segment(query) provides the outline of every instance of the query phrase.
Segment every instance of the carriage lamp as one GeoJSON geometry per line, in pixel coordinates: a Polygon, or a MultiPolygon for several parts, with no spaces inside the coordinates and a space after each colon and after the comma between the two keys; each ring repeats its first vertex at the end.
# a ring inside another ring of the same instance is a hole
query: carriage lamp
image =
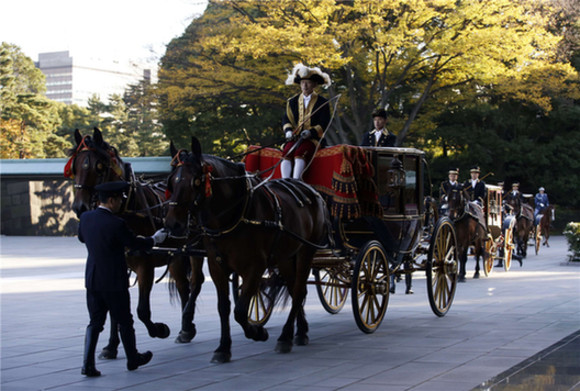
{"type": "Polygon", "coordinates": [[[406,184],[406,176],[405,172],[403,168],[403,163],[395,156],[390,163],[390,168],[387,173],[387,186],[390,188],[403,188],[406,184]]]}

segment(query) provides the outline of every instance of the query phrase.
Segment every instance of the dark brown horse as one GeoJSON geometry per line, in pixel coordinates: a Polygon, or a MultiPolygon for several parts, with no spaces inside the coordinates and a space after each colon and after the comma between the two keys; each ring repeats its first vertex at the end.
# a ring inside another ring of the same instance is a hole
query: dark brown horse
{"type": "MultiPolygon", "coordinates": [[[[132,230],[139,235],[150,236],[158,229],[163,228],[163,219],[166,208],[164,204],[165,196],[165,181],[159,183],[151,182],[143,182],[135,179],[129,166],[122,161],[116,149],[104,141],[101,132],[95,127],[92,137],[88,135],[83,137],[77,129],[75,133],[76,146],[69,151],[70,159],[65,168],[65,176],[74,179],[75,194],[73,208],[78,217],[86,211],[95,208],[97,200],[95,186],[101,183],[119,180],[125,180],[131,183],[129,194],[120,216],[125,219],[132,230]]],[[[189,294],[188,268],[187,259],[174,259],[166,255],[151,255],[137,253],[126,256],[128,267],[136,274],[139,288],[139,297],[137,311],[138,317],[145,325],[151,337],[167,338],[171,332],[165,323],[154,323],[151,319],[150,296],[155,276],[154,268],[159,267],[168,267],[170,275],[180,297],[183,309],[189,294]]],[[[102,351],[100,358],[116,358],[119,339],[115,320],[111,320],[111,331],[109,343],[102,351]]],[[[176,246],[169,238],[164,244],[176,246]]],[[[192,324],[182,325],[182,328],[192,329],[192,324]]],[[[169,289],[172,294],[175,289],[169,289]]]]}
{"type": "Polygon", "coordinates": [[[486,229],[482,220],[483,213],[480,206],[477,203],[469,201],[467,196],[463,190],[452,190],[448,196],[448,204],[449,216],[455,226],[457,242],[458,252],[460,259],[460,269],[458,279],[459,282],[465,282],[467,255],[469,247],[473,244],[475,253],[476,263],[475,273],[473,278],[477,279],[480,275],[480,268],[479,261],[481,256],[484,262],[489,255],[485,251],[485,241],[489,240],[486,229]]]}
{"type": "Polygon", "coordinates": [[[552,222],[555,209],[553,205],[549,205],[541,212],[542,216],[539,223],[539,226],[543,241],[542,245],[549,247],[549,239],[550,235],[551,223],[552,222]]]}
{"type": "MultiPolygon", "coordinates": [[[[524,259],[527,255],[527,251],[529,236],[534,224],[533,209],[529,204],[525,203],[518,197],[508,197],[505,202],[513,209],[513,213],[516,217],[516,223],[513,230],[514,236],[514,240],[516,244],[516,255],[524,259]]],[[[521,266],[522,261],[518,258],[521,266]]]]}
{"type": "Polygon", "coordinates": [[[168,187],[171,192],[170,205],[166,218],[166,226],[174,235],[182,235],[189,229],[192,222],[203,232],[210,272],[218,294],[218,308],[221,324],[221,340],[211,361],[221,363],[231,361],[229,277],[233,271],[242,278],[241,291],[235,304],[234,318],[242,327],[247,338],[257,341],[268,340],[268,333],[263,326],[249,323],[248,318],[249,301],[258,293],[263,274],[268,269],[278,271],[285,283],[292,302],[290,313],[277,343],[276,351],[283,353],[290,352],[293,344],[294,323],[298,324],[294,344],[303,345],[308,343],[308,326],[303,307],[307,291],[307,281],[316,247],[329,240],[330,226],[327,209],[321,196],[307,184],[294,180],[276,180],[260,183],[257,178],[246,173],[244,165],[209,155],[202,155],[199,141],[192,136],[191,152],[172,150],[174,169],[168,180],[168,187]]]}

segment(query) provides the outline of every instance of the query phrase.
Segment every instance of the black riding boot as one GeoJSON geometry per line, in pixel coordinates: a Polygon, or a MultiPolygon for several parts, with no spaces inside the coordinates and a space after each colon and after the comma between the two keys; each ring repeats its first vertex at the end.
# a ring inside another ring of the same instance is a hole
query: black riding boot
{"type": "Polygon", "coordinates": [[[134,330],[132,326],[126,327],[120,326],[120,332],[121,338],[126,355],[127,359],[127,369],[130,371],[137,369],[140,366],[147,364],[151,359],[153,355],[150,351],[148,351],[142,354],[137,351],[135,334],[134,330]]]}
{"type": "Polygon", "coordinates": [[[95,364],[95,352],[99,335],[99,331],[93,327],[89,325],[86,330],[84,350],[83,366],[80,373],[88,377],[96,377],[101,375],[101,372],[96,369],[95,364]]]}

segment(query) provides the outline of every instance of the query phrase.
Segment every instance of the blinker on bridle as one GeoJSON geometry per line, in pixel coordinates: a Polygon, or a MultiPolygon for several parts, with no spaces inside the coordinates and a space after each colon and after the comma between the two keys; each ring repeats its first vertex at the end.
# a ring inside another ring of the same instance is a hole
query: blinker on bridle
{"type": "MultiPolygon", "coordinates": [[[[197,196],[193,203],[193,206],[198,206],[201,201],[202,194],[201,187],[203,182],[203,194],[206,199],[212,196],[212,189],[211,184],[212,178],[213,166],[210,165],[204,162],[201,166],[202,168],[200,176],[192,178],[190,185],[191,189],[197,189],[197,196]]],[[[177,171],[174,178],[174,182],[177,183],[181,182],[182,176],[183,166],[189,163],[181,158],[182,155],[189,156],[185,150],[179,150],[172,160],[171,166],[176,167],[177,171]]],[[[172,201],[168,203],[171,206],[177,206],[177,201],[172,201]]],[[[170,195],[166,198],[170,198],[170,195]]]]}

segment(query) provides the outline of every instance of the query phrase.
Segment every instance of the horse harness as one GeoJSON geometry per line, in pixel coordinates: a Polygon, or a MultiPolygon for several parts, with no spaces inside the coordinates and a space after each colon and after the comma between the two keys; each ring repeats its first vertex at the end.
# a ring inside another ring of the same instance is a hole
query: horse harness
{"type": "MultiPolygon", "coordinates": [[[[310,200],[300,188],[291,182],[282,180],[254,185],[251,180],[257,177],[244,172],[242,175],[215,178],[212,174],[213,168],[208,162],[203,162],[200,176],[192,179],[190,184],[193,189],[197,189],[197,196],[190,207],[198,208],[204,198],[209,198],[212,193],[212,182],[221,181],[244,180],[245,184],[244,195],[229,207],[219,213],[219,217],[242,204],[239,216],[234,223],[224,229],[212,229],[205,226],[201,214],[197,213],[197,224],[201,231],[201,235],[209,239],[209,243],[217,254],[217,249],[216,240],[235,231],[242,224],[276,229],[276,233],[268,259],[269,265],[273,255],[274,251],[278,244],[282,233],[286,233],[304,244],[320,249],[326,247],[311,242],[284,227],[282,220],[283,215],[280,197],[271,187],[271,183],[277,183],[291,195],[299,207],[303,207],[307,204],[311,204],[310,200]],[[274,213],[274,220],[258,220],[247,217],[249,206],[257,193],[262,189],[274,213]]],[[[181,180],[181,166],[187,163],[179,158],[179,152],[174,159],[177,158],[176,182],[181,180]]],[[[218,254],[215,259],[223,266],[223,260],[218,254]]],[[[176,205],[176,202],[170,202],[170,205],[176,205]]]]}

